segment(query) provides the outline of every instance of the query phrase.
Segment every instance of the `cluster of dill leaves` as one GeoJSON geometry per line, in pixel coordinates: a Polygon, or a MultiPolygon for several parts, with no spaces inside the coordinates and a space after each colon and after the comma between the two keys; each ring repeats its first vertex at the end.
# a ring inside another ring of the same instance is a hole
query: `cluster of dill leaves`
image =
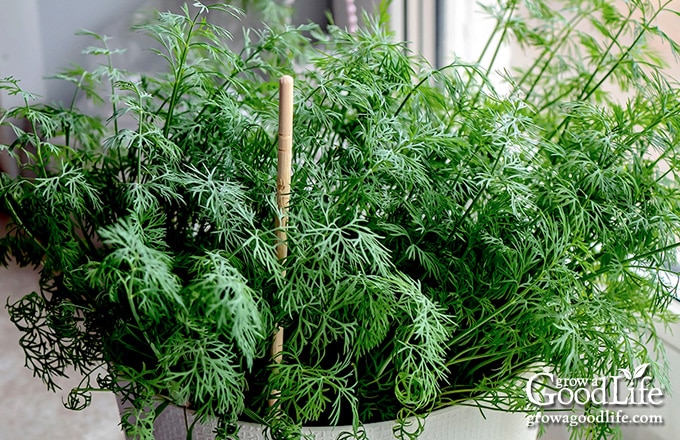
{"type": "MultiPolygon", "coordinates": [[[[384,12],[352,35],[339,28],[270,24],[262,30],[244,30],[244,48],[232,51],[229,33],[205,18],[237,11],[224,5],[185,7],[182,14],[164,13],[139,28],[156,40],[155,53],[167,60],[167,72],[152,75],[116,69],[118,53],[105,37],[89,33],[99,44],[86,50],[105,61],[92,71],[76,67],[57,76],[78,88],[71,106],[39,104],[10,77],[0,83],[7,92],[23,95],[26,105],[0,112],[0,124],[12,126],[18,140],[1,148],[25,159],[21,178],[0,177],[1,207],[12,216],[5,237],[0,240],[0,260],[41,267],[41,289],[7,305],[19,330],[28,365],[52,390],[70,367],[83,377],[81,386],[71,391],[66,405],[77,410],[88,405],[92,390],[112,390],[130,401],[122,422],[129,435],[151,440],[156,398],[193,408],[200,419],[220,417],[219,437],[231,437],[237,417],[265,421],[275,438],[296,438],[300,425],[353,423],[352,437],[362,438],[361,423],[398,418],[396,434],[416,438],[418,430],[406,425],[406,417],[457,404],[528,411],[521,374],[546,364],[562,377],[599,377],[652,360],[652,374],[663,383],[665,370],[649,347],[661,350],[653,320],[668,320],[680,209],[676,179],[680,105],[677,84],[664,75],[661,60],[649,47],[654,37],[679,48],[654,22],[669,6],[645,0],[629,1],[621,11],[609,1],[498,0],[486,8],[498,22],[482,61],[508,41],[531,52],[531,64],[503,77],[510,92],[499,94],[489,78],[493,65],[459,61],[437,70],[389,36],[384,12]],[[277,79],[285,73],[296,77],[293,180],[287,232],[288,259],[276,261],[277,79]],[[280,324],[285,336],[282,362],[272,369],[270,338],[280,324]],[[80,98],[110,107],[106,118],[79,110],[80,98]],[[24,132],[10,121],[27,120],[32,129],[24,132]],[[273,410],[266,405],[272,394],[278,401],[273,410]]],[[[606,436],[611,426],[582,426],[582,435],[606,436]]]]}

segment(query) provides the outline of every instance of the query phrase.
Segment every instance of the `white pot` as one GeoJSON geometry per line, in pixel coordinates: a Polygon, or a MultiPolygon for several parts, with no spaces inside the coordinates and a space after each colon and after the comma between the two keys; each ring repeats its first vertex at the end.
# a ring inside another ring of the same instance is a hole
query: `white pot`
{"type": "MultiPolygon", "coordinates": [[[[537,430],[527,426],[526,416],[522,413],[511,413],[487,410],[482,414],[478,408],[467,406],[456,406],[432,412],[425,420],[424,432],[420,435],[419,440],[536,440],[537,430]]],[[[187,440],[187,428],[193,421],[193,414],[189,411],[170,405],[159,416],[154,425],[154,436],[156,440],[187,440]]],[[[363,425],[369,440],[394,440],[393,428],[395,422],[388,421],[363,425]]],[[[336,427],[315,427],[303,428],[303,433],[315,435],[316,440],[336,440],[342,432],[351,432],[351,426],[340,426],[336,427]]],[[[239,436],[240,440],[266,440],[261,424],[240,422],[239,436]]],[[[211,440],[215,439],[214,423],[195,424],[192,440],[211,440]]]]}

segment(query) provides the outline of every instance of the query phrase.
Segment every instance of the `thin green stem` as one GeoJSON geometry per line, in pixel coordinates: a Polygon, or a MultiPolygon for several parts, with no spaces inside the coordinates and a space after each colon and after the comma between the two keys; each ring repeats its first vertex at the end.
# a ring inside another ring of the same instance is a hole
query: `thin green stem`
{"type": "Polygon", "coordinates": [[[642,26],[632,43],[627,46],[625,51],[593,88],[588,90],[589,85],[593,81],[599,70],[605,63],[605,61],[614,45],[617,45],[620,36],[637,9],[631,5],[630,11],[617,33],[612,39],[605,52],[579,96],[578,100],[588,100],[591,95],[602,86],[602,85],[616,70],[623,60],[625,60],[637,46],[641,39],[647,32],[650,28],[650,24],[655,22],[660,13],[666,10],[668,5],[674,0],[667,0],[664,4],[659,6],[650,19],[644,21],[642,26]]]}
{"type": "MultiPolygon", "coordinates": [[[[605,62],[614,46],[618,44],[618,40],[620,36],[627,27],[631,19],[637,8],[631,6],[627,16],[612,39],[597,65],[593,70],[577,99],[580,101],[587,101],[592,95],[596,91],[600,88],[619,67],[623,61],[627,58],[649,29],[649,24],[655,21],[660,13],[665,10],[667,6],[672,0],[668,0],[665,4],[661,5],[655,12],[650,19],[645,21],[641,29],[631,44],[629,44],[624,52],[596,84],[590,89],[590,84],[592,83],[602,67],[606,64],[605,62]]],[[[562,121],[549,135],[550,139],[558,132],[565,129],[568,125],[572,114],[568,114],[562,121]]]]}
{"type": "Polygon", "coordinates": [[[529,100],[540,81],[544,76],[546,71],[559,51],[561,47],[568,43],[571,35],[574,31],[576,27],[591,11],[589,11],[576,15],[568,22],[568,26],[563,27],[563,32],[556,39],[556,41],[546,47],[530,68],[526,71],[524,75],[517,84],[516,88],[519,88],[524,81],[533,70],[546,53],[549,53],[549,57],[544,63],[525,95],[525,99],[529,100]]]}
{"type": "Polygon", "coordinates": [[[394,116],[398,116],[408,101],[418,89],[430,79],[432,78],[435,73],[440,73],[448,69],[454,68],[458,65],[454,63],[442,67],[433,71],[429,71],[426,76],[419,81],[415,86],[411,88],[405,97],[404,97],[396,111],[394,112],[394,116]]]}
{"type": "MultiPolygon", "coordinates": [[[[622,266],[624,266],[628,263],[645,259],[646,258],[657,255],[664,252],[675,249],[680,247],[680,242],[678,242],[640,254],[631,257],[623,260],[618,263],[622,266]]],[[[586,281],[597,277],[610,271],[611,271],[611,267],[605,266],[600,269],[596,271],[590,273],[583,276],[583,280],[586,281]]]]}
{"type": "MultiPolygon", "coordinates": [[[[578,96],[577,100],[585,100],[604,82],[611,72],[618,68],[619,62],[615,63],[610,70],[608,75],[605,75],[601,81],[593,88],[588,91],[590,85],[604,65],[615,45],[619,44],[619,38],[624,31],[628,26],[636,9],[631,6],[628,14],[619,27],[616,34],[611,38],[609,43],[598,63],[592,71],[581,92],[578,96]]],[[[628,48],[627,54],[636,44],[642,34],[640,34],[633,43],[628,48]]],[[[624,58],[620,58],[621,61],[624,58]]]]}
{"type": "Polygon", "coordinates": [[[21,216],[19,216],[13,204],[16,202],[10,194],[6,194],[5,199],[6,203],[5,204],[10,211],[12,218],[17,224],[33,241],[45,254],[47,252],[47,248],[42,244],[25,224],[22,220],[21,216]]]}
{"type": "MultiPolygon", "coordinates": [[[[503,15],[504,19],[500,19],[496,20],[495,26],[491,33],[487,39],[483,48],[479,55],[475,64],[480,65],[486,53],[489,49],[501,27],[506,24],[514,12],[514,8],[518,0],[511,0],[507,3],[512,6],[503,11],[503,15]],[[508,14],[507,18],[506,19],[505,14],[508,14]]],[[[466,84],[465,89],[468,89],[471,85],[473,77],[471,75],[466,84]]]]}
{"type": "Polygon", "coordinates": [[[195,25],[200,15],[200,11],[190,22],[189,29],[183,43],[182,49],[174,74],[174,79],[172,91],[169,101],[169,106],[164,125],[163,130],[164,137],[168,138],[172,124],[174,111],[178,101],[180,88],[184,80],[184,71],[191,42],[193,38],[195,25]]]}
{"type": "MultiPolygon", "coordinates": [[[[487,182],[484,187],[479,190],[470,203],[464,212],[461,216],[456,222],[452,229],[452,234],[455,234],[464,221],[465,221],[472,211],[476,204],[480,198],[486,191],[488,189],[489,183],[487,182]]],[[[507,146],[505,143],[498,153],[495,159],[489,172],[492,176],[494,172],[500,161],[500,159],[504,152],[507,146]]]]}
{"type": "Polygon", "coordinates": [[[461,341],[468,337],[469,335],[478,333],[481,326],[489,322],[496,317],[506,312],[506,310],[514,306],[520,302],[518,298],[514,297],[498,308],[495,311],[484,318],[476,322],[475,325],[469,328],[465,331],[458,335],[446,344],[448,348],[450,348],[455,346],[461,341]]]}
{"type": "MultiPolygon", "coordinates": [[[[501,34],[495,47],[494,52],[490,60],[487,68],[485,72],[487,76],[490,72],[502,47],[506,42],[506,36],[508,31],[519,0],[510,0],[506,6],[504,12],[508,14],[502,21],[503,25],[501,34]]],[[[499,29],[500,21],[498,21],[494,30],[487,41],[478,59],[477,64],[481,64],[482,60],[496,35],[499,29]]],[[[473,107],[475,106],[482,92],[481,86],[471,101],[473,107]]],[[[471,77],[466,88],[470,86],[471,77]]]]}

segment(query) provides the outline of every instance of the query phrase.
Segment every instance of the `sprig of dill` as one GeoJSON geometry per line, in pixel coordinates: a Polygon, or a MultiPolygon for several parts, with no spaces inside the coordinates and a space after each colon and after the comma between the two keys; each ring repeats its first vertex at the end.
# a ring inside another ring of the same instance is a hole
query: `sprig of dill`
{"type": "MultiPolygon", "coordinates": [[[[671,320],[666,309],[675,287],[668,281],[678,244],[677,141],[680,126],[677,85],[663,73],[661,59],[647,45],[649,37],[661,37],[677,52],[679,45],[653,23],[670,3],[630,2],[622,12],[607,2],[509,0],[487,7],[497,19],[496,33],[536,52],[528,67],[505,75],[512,91],[501,96],[489,78],[494,67],[458,62],[437,70],[393,40],[382,21],[370,18],[354,35],[332,26],[325,32],[311,25],[296,27],[283,24],[245,32],[244,48],[233,50],[226,30],[207,20],[209,13],[239,14],[226,5],[185,7],[181,14],[166,12],[139,28],[157,41],[156,53],[168,62],[167,73],[141,75],[118,70],[107,37],[88,33],[103,45],[87,52],[105,58],[101,68],[88,72],[76,67],[58,76],[77,85],[79,97],[109,104],[110,112],[101,118],[80,110],[75,98],[69,106],[35,104],[14,78],[1,81],[0,88],[25,97],[25,105],[0,112],[0,124],[12,126],[18,139],[3,149],[28,156],[20,179],[0,176],[1,205],[13,219],[0,243],[0,258],[41,267],[41,290],[8,305],[12,319],[20,329],[28,366],[53,390],[70,365],[84,375],[82,386],[70,392],[68,407],[85,407],[92,389],[112,389],[132,404],[122,417],[128,435],[151,439],[155,397],[193,408],[200,419],[219,417],[223,427],[245,415],[267,422],[275,435],[288,436],[303,424],[351,423],[360,437],[359,423],[412,416],[471,399],[481,406],[529,411],[520,380],[522,373],[546,364],[565,377],[597,377],[655,359],[646,342],[655,336],[654,320],[671,320]],[[275,258],[276,78],[284,73],[296,76],[294,163],[288,235],[289,257],[280,262],[275,258]],[[269,338],[280,323],[286,329],[283,361],[273,369],[268,354],[269,338]],[[11,124],[12,117],[30,121],[31,133],[11,124]],[[273,393],[278,403],[274,411],[266,405],[273,393]],[[625,102],[611,89],[628,93],[625,102]]],[[[664,383],[663,362],[655,362],[651,372],[664,383]]]]}

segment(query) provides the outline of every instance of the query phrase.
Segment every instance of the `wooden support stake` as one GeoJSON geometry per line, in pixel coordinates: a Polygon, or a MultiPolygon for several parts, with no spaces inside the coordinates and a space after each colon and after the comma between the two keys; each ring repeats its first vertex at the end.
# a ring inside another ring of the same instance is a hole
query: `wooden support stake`
{"type": "MultiPolygon", "coordinates": [[[[277,259],[284,261],[288,254],[286,239],[287,213],[290,196],[290,188],[292,161],[293,108],[293,78],[287,75],[280,78],[279,85],[279,117],[277,188],[276,195],[279,212],[277,219],[277,236],[278,242],[276,248],[277,259]]],[[[279,327],[274,337],[271,349],[271,355],[275,362],[280,363],[284,337],[283,328],[279,327]]],[[[269,405],[274,406],[278,399],[269,399],[269,405]]]]}

